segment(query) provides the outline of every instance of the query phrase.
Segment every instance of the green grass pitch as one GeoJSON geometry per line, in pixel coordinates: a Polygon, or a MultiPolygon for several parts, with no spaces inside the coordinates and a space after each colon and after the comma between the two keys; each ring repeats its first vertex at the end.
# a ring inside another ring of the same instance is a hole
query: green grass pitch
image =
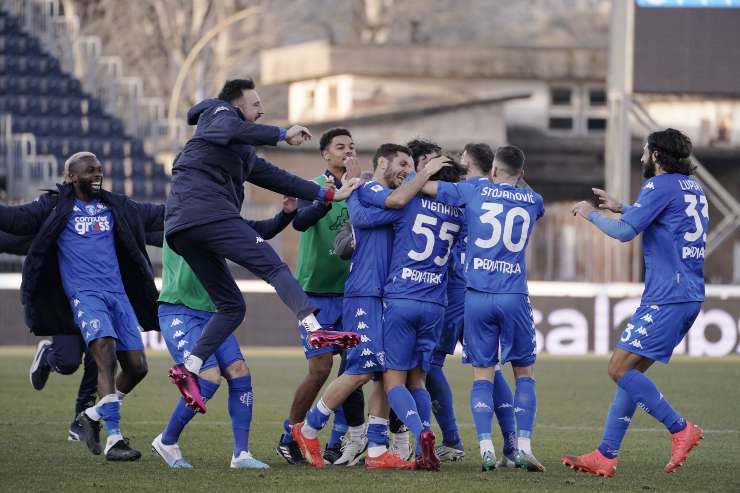
{"type": "MultiPolygon", "coordinates": [[[[230,470],[231,430],[226,408],[226,384],[209,404],[208,414],[194,418],[180,442],[186,458],[195,466],[193,470],[169,470],[160,459],[150,454],[150,442],[162,429],[178,396],[174,387],[167,382],[166,371],[171,361],[164,353],[151,353],[149,377],[124,401],[122,429],[144,456],[136,463],[106,463],[102,456],[91,456],[83,444],[66,441],[66,431],[72,416],[73,402],[80,375],[64,376],[53,374],[43,392],[34,391],[27,378],[32,348],[0,349],[0,460],[3,491],[249,491],[321,492],[375,491],[460,491],[539,492],[562,491],[740,491],[740,358],[717,360],[676,358],[669,367],[657,365],[650,373],[666,396],[685,416],[703,427],[707,435],[682,468],[670,475],[662,471],[670,452],[670,437],[663,427],[639,409],[625,440],[616,478],[604,479],[573,472],[558,461],[563,453],[582,453],[592,450],[600,440],[602,423],[615,388],[606,375],[606,359],[541,357],[537,367],[538,413],[532,448],[548,470],[542,474],[506,469],[481,474],[475,437],[468,404],[471,371],[454,358],[448,361],[448,373],[455,395],[457,416],[468,454],[463,462],[443,464],[441,473],[366,471],[361,467],[314,470],[306,466],[289,466],[273,452],[294,389],[306,369],[301,353],[288,351],[246,350],[255,383],[255,413],[252,425],[251,448],[256,457],[270,463],[271,470],[264,472],[230,470]]],[[[493,428],[498,452],[501,444],[498,427],[493,428]]]]}

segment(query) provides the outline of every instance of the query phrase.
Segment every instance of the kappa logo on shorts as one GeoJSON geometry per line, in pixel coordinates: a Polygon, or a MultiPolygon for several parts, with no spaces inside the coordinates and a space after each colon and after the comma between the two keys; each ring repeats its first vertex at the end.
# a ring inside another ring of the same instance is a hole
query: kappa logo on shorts
{"type": "Polygon", "coordinates": [[[181,330],[177,330],[172,337],[177,338],[184,336],[185,333],[181,330]]]}
{"type": "Polygon", "coordinates": [[[357,330],[363,330],[369,328],[369,327],[364,321],[360,321],[357,326],[357,330]]]}
{"type": "Polygon", "coordinates": [[[81,310],[78,310],[77,314],[77,318],[81,318],[84,314],[85,312],[81,310]]]}
{"type": "Polygon", "coordinates": [[[643,315],[640,319],[649,323],[651,323],[654,321],[652,315],[648,313],[648,314],[643,315]]]}
{"type": "Polygon", "coordinates": [[[649,334],[644,326],[640,326],[637,330],[637,334],[644,336],[646,336],[649,334]]]}
{"type": "Polygon", "coordinates": [[[355,316],[356,318],[367,315],[366,311],[362,308],[357,308],[355,316]]]}
{"type": "Polygon", "coordinates": [[[630,342],[630,345],[636,348],[643,349],[643,347],[640,341],[641,340],[635,339],[630,342]]]}
{"type": "Polygon", "coordinates": [[[364,348],[362,352],[361,351],[361,356],[370,356],[374,354],[369,348],[364,348]]]}
{"type": "Polygon", "coordinates": [[[171,322],[170,327],[174,327],[183,324],[183,321],[178,318],[176,318],[171,322]]]}
{"type": "Polygon", "coordinates": [[[377,366],[373,361],[368,360],[364,363],[363,368],[371,368],[377,366]]]}
{"type": "Polygon", "coordinates": [[[188,342],[188,341],[183,339],[183,340],[178,341],[177,345],[177,349],[182,349],[188,342]]]}
{"type": "Polygon", "coordinates": [[[81,323],[81,328],[83,329],[87,326],[87,322],[83,320],[81,323]]]}
{"type": "Polygon", "coordinates": [[[257,236],[256,239],[256,244],[264,243],[265,240],[260,236],[257,236]]]}
{"type": "Polygon", "coordinates": [[[80,304],[80,300],[75,298],[73,298],[72,303],[74,307],[76,307],[80,304]]]}
{"type": "Polygon", "coordinates": [[[373,341],[372,340],[372,339],[367,336],[363,334],[360,338],[360,342],[364,343],[373,341]]]}

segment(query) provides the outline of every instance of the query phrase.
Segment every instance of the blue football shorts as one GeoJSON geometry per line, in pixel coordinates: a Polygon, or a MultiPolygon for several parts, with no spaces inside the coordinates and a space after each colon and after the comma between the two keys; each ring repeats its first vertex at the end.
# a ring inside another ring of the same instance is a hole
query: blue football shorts
{"type": "Polygon", "coordinates": [[[133,308],[126,294],[103,291],[95,291],[83,290],[75,293],[69,300],[75,322],[88,346],[95,340],[106,337],[114,338],[116,342],[116,352],[139,350],[143,350],[144,346],[137,318],[133,308]]]}
{"type": "Polygon", "coordinates": [[[660,305],[641,305],[634,314],[622,333],[617,347],[624,350],[665,364],[669,362],[675,347],[679,344],[693,324],[700,312],[701,302],[685,302],[660,305]]]}
{"type": "Polygon", "coordinates": [[[468,289],[465,298],[464,332],[465,362],[479,368],[493,367],[499,363],[499,351],[501,363],[511,362],[514,367],[529,367],[536,361],[536,341],[532,307],[527,294],[489,293],[468,289]]]}
{"type": "MultiPolygon", "coordinates": [[[[210,312],[191,309],[183,305],[164,303],[159,303],[158,312],[161,334],[171,356],[176,363],[183,363],[192,350],[201,335],[206,324],[213,314],[210,312]]],[[[239,344],[234,334],[230,334],[216,351],[202,364],[201,371],[218,366],[221,372],[235,361],[244,360],[239,344]]]]}

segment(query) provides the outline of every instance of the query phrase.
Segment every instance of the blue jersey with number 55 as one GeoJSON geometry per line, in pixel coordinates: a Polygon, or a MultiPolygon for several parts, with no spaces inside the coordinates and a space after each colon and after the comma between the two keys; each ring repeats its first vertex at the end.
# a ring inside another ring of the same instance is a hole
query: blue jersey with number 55
{"type": "Polygon", "coordinates": [[[402,210],[403,214],[401,218],[394,222],[394,240],[389,277],[384,290],[384,297],[416,300],[446,305],[448,265],[452,248],[461,230],[465,216],[459,208],[441,203],[430,198],[416,196],[402,210]]]}
{"type": "Polygon", "coordinates": [[[468,288],[490,293],[528,294],[525,254],[527,245],[536,221],[544,214],[544,205],[542,197],[534,191],[519,189],[507,184],[496,184],[486,178],[474,178],[462,183],[438,183],[437,200],[451,205],[464,206],[468,232],[465,266],[468,288]]]}
{"type": "Polygon", "coordinates": [[[665,174],[648,179],[643,185],[637,200],[632,206],[625,208],[622,220],[632,226],[638,234],[643,232],[643,249],[645,264],[645,288],[641,304],[663,304],[704,300],[704,258],[709,219],[707,199],[700,184],[690,177],[682,174],[665,174]]]}

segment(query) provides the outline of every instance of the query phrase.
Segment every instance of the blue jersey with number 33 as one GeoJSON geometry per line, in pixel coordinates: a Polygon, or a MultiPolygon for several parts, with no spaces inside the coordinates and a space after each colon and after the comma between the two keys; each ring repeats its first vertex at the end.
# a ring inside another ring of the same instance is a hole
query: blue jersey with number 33
{"type": "Polygon", "coordinates": [[[525,255],[527,245],[536,221],[544,214],[544,205],[542,197],[533,191],[516,188],[507,184],[496,184],[486,178],[474,178],[459,184],[438,182],[437,200],[451,205],[464,206],[468,232],[465,266],[468,288],[490,293],[501,293],[528,294],[525,255]]]}
{"type": "Polygon", "coordinates": [[[641,304],[663,304],[704,300],[704,258],[709,219],[707,199],[700,184],[690,177],[682,174],[666,174],[651,178],[644,183],[636,202],[625,210],[621,219],[633,227],[637,233],[643,233],[643,247],[645,266],[645,288],[641,304]]]}
{"type": "Polygon", "coordinates": [[[446,305],[446,297],[448,264],[453,246],[461,230],[464,219],[463,213],[459,208],[441,203],[430,198],[417,196],[410,201],[402,210],[403,216],[393,223],[395,232],[389,277],[383,293],[386,298],[399,298],[416,300],[446,305]]]}

